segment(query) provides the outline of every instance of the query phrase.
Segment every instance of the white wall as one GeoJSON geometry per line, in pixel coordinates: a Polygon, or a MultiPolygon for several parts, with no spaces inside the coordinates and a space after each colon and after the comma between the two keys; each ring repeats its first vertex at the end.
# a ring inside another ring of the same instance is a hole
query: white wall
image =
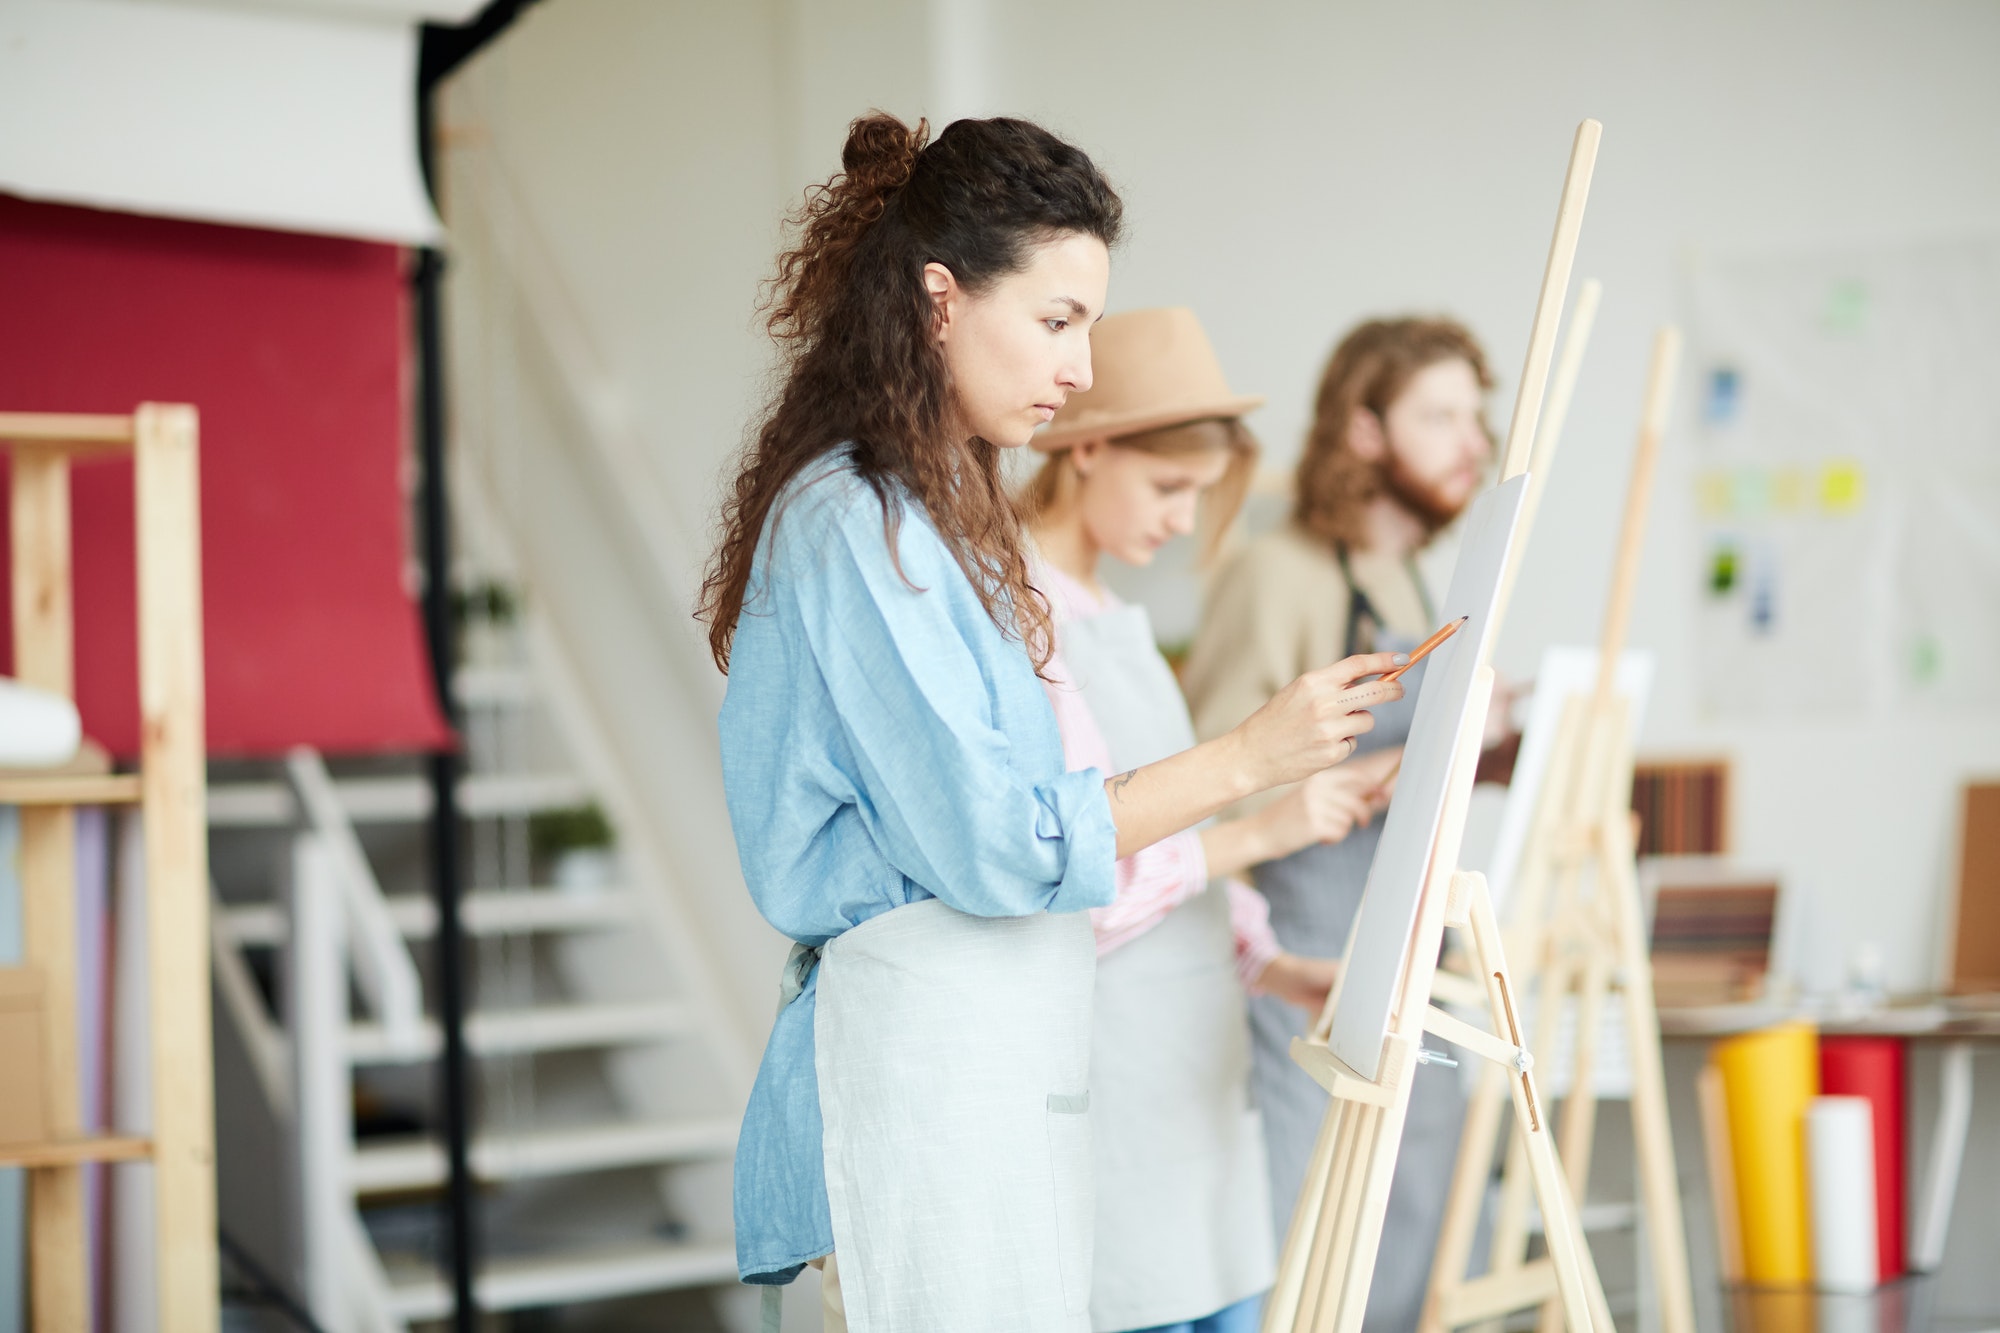
{"type": "MultiPolygon", "coordinates": [[[[1427,6],[1167,3],[1078,5],[1032,0],[1005,7],[1006,107],[1045,120],[1088,148],[1120,185],[1130,208],[1131,240],[1114,266],[1113,308],[1184,302],[1199,310],[1237,387],[1272,398],[1254,423],[1275,458],[1295,457],[1318,367],[1340,330],[1367,313],[1443,309],[1462,315],[1484,339],[1504,379],[1493,416],[1503,424],[1517,378],[1572,126],[1588,114],[1607,127],[1576,272],[1605,281],[1604,308],[1500,653],[1501,670],[1530,675],[1545,643],[1595,641],[1652,328],[1677,315],[1681,264],[1690,250],[1787,249],[2000,231],[1999,12],[1989,5],[1759,4],[1427,6]]],[[[1632,637],[1661,654],[1660,684],[1641,747],[1656,751],[1728,751],[1737,758],[1740,855],[1782,869],[1802,902],[1797,965],[1807,985],[1837,985],[1856,942],[1880,944],[1894,988],[1930,983],[1957,785],[1970,773],[2000,769],[2000,710],[1928,722],[1861,718],[1726,726],[1697,715],[1691,681],[1699,581],[1688,434],[1676,430],[1664,454],[1632,637]]]]}
{"type": "MultiPolygon", "coordinates": [[[[1607,126],[1578,272],[1605,280],[1606,302],[1501,655],[1502,669],[1528,674],[1544,642],[1589,640],[1598,617],[1651,330],[1677,313],[1679,265],[1689,251],[1803,247],[2000,231],[1999,10],[1973,0],[1911,8],[1868,3],[1488,6],[1118,3],[861,0],[733,5],[567,0],[539,7],[474,72],[492,145],[554,249],[671,490],[687,580],[700,561],[715,479],[760,399],[767,360],[751,307],[775,246],[777,214],[835,165],[844,121],[874,105],[909,115],[968,102],[1043,119],[1089,149],[1124,191],[1132,227],[1113,274],[1114,307],[1186,302],[1200,311],[1234,380],[1272,400],[1254,423],[1277,461],[1295,454],[1318,365],[1341,329],[1370,312],[1449,309],[1476,328],[1504,377],[1494,418],[1510,403],[1571,129],[1586,114],[1607,126]],[[993,38],[985,59],[929,60],[934,41],[982,29],[993,38]]],[[[1643,743],[1648,750],[1727,750],[1738,758],[1740,854],[1784,869],[1803,901],[1800,968],[1809,985],[1834,985],[1855,941],[1881,943],[1894,987],[1930,981],[1957,783],[1970,772],[2000,768],[2000,713],[1919,722],[1852,717],[1725,727],[1697,715],[1690,680],[1697,574],[1687,440],[1677,431],[1665,454],[1633,638],[1662,654],[1661,685],[1643,743]]],[[[1156,580],[1164,633],[1189,621],[1192,585],[1156,580]]]]}

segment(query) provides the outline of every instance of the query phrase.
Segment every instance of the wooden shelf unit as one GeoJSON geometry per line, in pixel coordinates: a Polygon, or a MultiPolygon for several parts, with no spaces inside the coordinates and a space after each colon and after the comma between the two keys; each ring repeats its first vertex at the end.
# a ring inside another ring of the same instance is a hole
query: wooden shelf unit
{"type": "Polygon", "coordinates": [[[142,1137],[101,1135],[35,1143],[0,1144],[0,1166],[39,1168],[77,1165],[82,1163],[129,1161],[149,1158],[152,1152],[152,1141],[142,1137]]]}
{"type": "Polygon", "coordinates": [[[14,674],[22,683],[74,697],[74,643],[70,466],[79,457],[123,453],[133,458],[141,749],[139,772],[131,775],[9,775],[0,780],[0,803],[19,805],[24,961],[45,974],[46,1107],[51,1141],[0,1148],[0,1162],[29,1167],[28,1263],[34,1333],[68,1333],[91,1326],[82,1166],[93,1161],[150,1161],[154,1171],[157,1328],[161,1333],[215,1333],[219,1323],[210,996],[197,415],[192,406],[148,403],[128,416],[0,413],[0,450],[9,455],[14,674]],[[152,1123],[147,1137],[86,1135],[81,1126],[76,1031],[75,806],[137,803],[143,819],[152,1123]]]}

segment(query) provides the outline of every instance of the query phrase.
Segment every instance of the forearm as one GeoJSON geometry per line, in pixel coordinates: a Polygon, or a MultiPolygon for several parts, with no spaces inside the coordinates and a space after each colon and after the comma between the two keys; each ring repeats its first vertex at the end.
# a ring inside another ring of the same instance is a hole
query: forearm
{"type": "Polygon", "coordinates": [[[1211,878],[1227,878],[1239,875],[1257,865],[1286,853],[1271,835],[1270,820],[1260,813],[1214,824],[1201,830],[1200,835],[1211,878]]]}
{"type": "Polygon", "coordinates": [[[1110,778],[1104,785],[1117,835],[1117,857],[1123,858],[1197,823],[1264,786],[1238,733],[1232,732],[1160,761],[1110,778]]]}

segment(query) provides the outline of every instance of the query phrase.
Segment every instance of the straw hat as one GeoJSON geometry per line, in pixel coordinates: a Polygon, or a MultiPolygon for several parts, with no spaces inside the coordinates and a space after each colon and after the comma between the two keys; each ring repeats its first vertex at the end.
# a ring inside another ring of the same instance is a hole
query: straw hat
{"type": "Polygon", "coordinates": [[[1037,450],[1053,452],[1093,439],[1110,439],[1204,419],[1238,417],[1264,404],[1263,397],[1233,394],[1196,315],[1188,308],[1165,308],[1106,315],[1090,332],[1095,383],[1088,392],[1072,395],[1051,421],[1030,440],[1037,450]]]}

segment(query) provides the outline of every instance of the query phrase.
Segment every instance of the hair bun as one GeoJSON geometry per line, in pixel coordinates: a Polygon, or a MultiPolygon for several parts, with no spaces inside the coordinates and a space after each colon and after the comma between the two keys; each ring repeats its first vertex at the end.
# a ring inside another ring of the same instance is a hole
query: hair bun
{"type": "Polygon", "coordinates": [[[870,214],[878,214],[886,199],[911,178],[918,156],[928,140],[928,121],[920,118],[914,130],[892,115],[877,111],[852,121],[841,157],[848,190],[856,197],[874,202],[870,214]]]}

